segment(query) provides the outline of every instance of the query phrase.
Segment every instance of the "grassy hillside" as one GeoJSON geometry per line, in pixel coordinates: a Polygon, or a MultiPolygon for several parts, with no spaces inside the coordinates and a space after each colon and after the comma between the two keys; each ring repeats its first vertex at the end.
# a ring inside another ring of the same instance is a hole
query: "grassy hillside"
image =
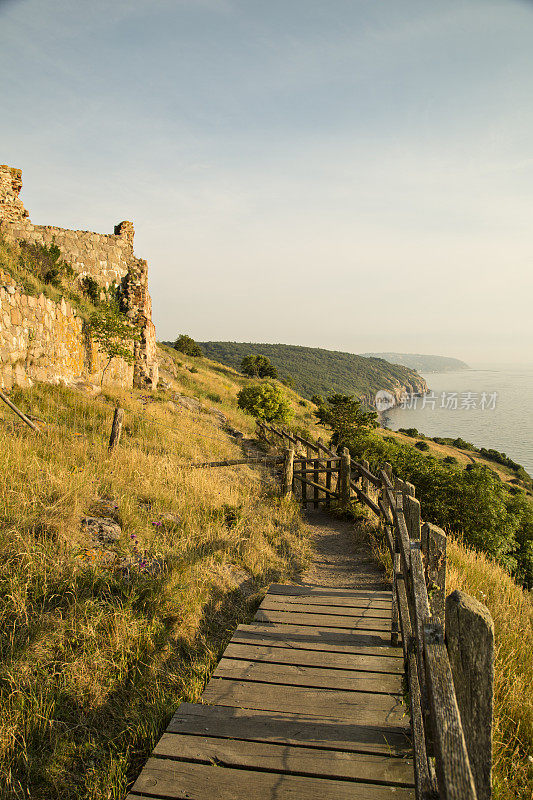
{"type": "Polygon", "coordinates": [[[391,352],[382,352],[378,353],[366,353],[361,355],[368,357],[374,357],[384,359],[389,362],[403,365],[421,372],[443,372],[469,369],[468,365],[464,362],[458,359],[441,356],[417,354],[410,354],[391,352]]]}
{"type": "MultiPolygon", "coordinates": [[[[473,464],[480,464],[489,468],[511,489],[518,487],[524,489],[530,496],[533,491],[533,481],[524,468],[514,462],[510,462],[511,465],[500,463],[484,454],[480,448],[476,448],[460,438],[454,439],[439,437],[426,437],[415,429],[411,428],[397,431],[386,429],[380,429],[383,437],[408,445],[420,447],[420,443],[424,442],[423,447],[427,447],[427,454],[440,461],[451,464],[457,463],[463,467],[473,464]]],[[[497,451],[485,450],[487,454],[497,451]]]]}
{"type": "Polygon", "coordinates": [[[309,398],[316,394],[327,395],[335,392],[353,394],[359,397],[373,397],[378,390],[383,389],[395,392],[404,387],[417,391],[425,388],[425,381],[413,370],[375,358],[365,358],[353,354],[294,345],[226,342],[199,342],[206,356],[238,370],[244,356],[250,353],[266,355],[276,367],[281,377],[289,377],[293,379],[295,389],[304,397],[309,398]]]}
{"type": "MultiPolygon", "coordinates": [[[[0,589],[4,600],[0,613],[0,797],[4,800],[121,800],[180,701],[196,701],[236,625],[251,617],[268,582],[296,577],[310,555],[299,508],[278,499],[268,472],[246,466],[208,470],[192,468],[192,463],[241,456],[242,448],[231,427],[251,435],[255,422],[237,409],[236,394],[247,381],[230,368],[203,358],[195,360],[161,347],[163,391],[104,392],[96,397],[44,384],[12,392],[12,398],[35,419],[45,435],[37,437],[3,406],[0,410],[0,589]],[[108,517],[121,527],[117,541],[97,542],[80,522],[86,515],[108,517]],[[110,457],[106,446],[116,401],[126,408],[125,428],[119,449],[110,457]]],[[[495,780],[499,800],[531,797],[532,702],[531,691],[531,600],[497,564],[453,542],[450,547],[449,591],[457,585],[488,603],[497,630],[495,780]]],[[[293,425],[315,437],[325,433],[313,424],[312,405],[286,389],[295,415],[293,425]]]]}
{"type": "MultiPolygon", "coordinates": [[[[180,362],[168,352],[162,374],[169,388],[158,393],[105,391],[97,398],[44,384],[12,392],[12,399],[36,418],[45,435],[37,436],[0,403],[0,590],[3,601],[0,613],[0,797],[21,800],[119,800],[125,796],[127,785],[140,768],[180,700],[195,701],[236,625],[253,614],[259,593],[269,582],[293,577],[306,562],[308,549],[297,507],[278,501],[267,474],[247,467],[205,470],[190,468],[193,462],[241,456],[239,441],[226,432],[226,424],[247,432],[256,426],[235,407],[239,381],[225,366],[180,362]],[[80,521],[87,515],[110,518],[120,526],[119,540],[97,542],[80,521]],[[120,448],[109,458],[107,441],[116,400],[127,410],[120,448]],[[197,397],[203,405],[189,410],[179,403],[178,394],[197,397]],[[207,410],[216,405],[218,416],[207,410]]],[[[307,411],[295,401],[297,415],[307,411]]]]}

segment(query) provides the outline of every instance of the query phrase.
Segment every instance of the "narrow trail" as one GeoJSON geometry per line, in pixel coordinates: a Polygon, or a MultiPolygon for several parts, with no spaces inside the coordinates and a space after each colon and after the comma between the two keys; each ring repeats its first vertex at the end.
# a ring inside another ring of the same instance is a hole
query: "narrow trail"
{"type": "Polygon", "coordinates": [[[368,535],[363,526],[356,526],[353,521],[344,520],[334,515],[321,511],[309,511],[304,515],[314,548],[314,556],[310,566],[296,583],[310,585],[342,588],[384,590],[390,589],[384,569],[373,557],[368,535]]]}
{"type": "Polygon", "coordinates": [[[383,570],[373,557],[365,528],[321,511],[306,513],[306,526],[314,547],[314,557],[309,568],[293,584],[272,584],[250,624],[239,624],[198,704],[182,703],[139,776],[126,800],[179,800],[183,798],[233,800],[391,800],[415,800],[410,726],[402,696],[403,649],[391,645],[391,592],[383,570]]]}

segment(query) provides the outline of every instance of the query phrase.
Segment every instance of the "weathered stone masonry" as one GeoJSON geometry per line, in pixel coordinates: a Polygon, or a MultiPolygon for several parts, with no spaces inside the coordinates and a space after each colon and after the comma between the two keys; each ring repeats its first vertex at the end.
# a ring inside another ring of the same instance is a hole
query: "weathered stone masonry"
{"type": "MultiPolygon", "coordinates": [[[[14,243],[22,240],[50,246],[53,242],[58,246],[64,260],[71,264],[79,279],[88,275],[104,288],[114,283],[120,284],[128,316],[139,326],[141,337],[134,347],[135,362],[133,368],[115,358],[105,380],[126,385],[156,387],[158,378],[155,331],[151,316],[151,300],[148,289],[148,270],[146,261],[136,258],[133,251],[134,228],[132,223],[127,221],[117,224],[114,234],[100,234],[88,231],[73,231],[51,226],[33,225],[19,197],[22,183],[20,170],[0,165],[0,231],[6,240],[14,243]]],[[[0,273],[0,384],[7,388],[13,383],[27,383],[32,380],[72,380],[86,378],[94,379],[105,365],[105,358],[96,352],[87,335],[82,321],[67,302],[54,303],[43,296],[34,298],[24,294],[7,275],[0,273]]]]}

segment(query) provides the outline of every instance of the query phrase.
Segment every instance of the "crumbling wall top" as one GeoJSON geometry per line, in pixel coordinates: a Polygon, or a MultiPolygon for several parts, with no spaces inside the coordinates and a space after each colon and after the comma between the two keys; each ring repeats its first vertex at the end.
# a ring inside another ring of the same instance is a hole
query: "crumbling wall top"
{"type": "Polygon", "coordinates": [[[4,165],[0,165],[0,221],[13,222],[19,222],[28,219],[28,213],[19,197],[22,186],[22,170],[4,165]]]}

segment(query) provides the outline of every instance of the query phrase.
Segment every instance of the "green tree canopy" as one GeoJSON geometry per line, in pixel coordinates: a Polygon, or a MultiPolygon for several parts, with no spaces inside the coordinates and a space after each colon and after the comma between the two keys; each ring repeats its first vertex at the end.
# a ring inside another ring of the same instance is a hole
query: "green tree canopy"
{"type": "Polygon", "coordinates": [[[352,395],[333,394],[324,401],[319,397],[315,398],[322,401],[317,407],[316,415],[320,424],[330,427],[333,431],[333,440],[335,444],[347,444],[352,436],[361,428],[372,428],[377,427],[377,413],[372,411],[364,411],[359,400],[352,395]]]}
{"type": "Polygon", "coordinates": [[[292,414],[289,404],[280,386],[275,384],[266,382],[262,384],[255,384],[243,387],[237,395],[238,405],[242,410],[258,419],[264,420],[268,422],[276,421],[285,422],[289,420],[292,414]]]}
{"type": "Polygon", "coordinates": [[[185,334],[180,334],[175,341],[173,346],[175,350],[192,357],[202,357],[203,352],[199,345],[189,336],[185,334]]]}
{"type": "Polygon", "coordinates": [[[278,378],[278,372],[271,362],[270,359],[263,355],[250,353],[243,358],[241,364],[241,371],[246,375],[250,377],[257,377],[264,378],[268,377],[273,378],[278,378]]]}

